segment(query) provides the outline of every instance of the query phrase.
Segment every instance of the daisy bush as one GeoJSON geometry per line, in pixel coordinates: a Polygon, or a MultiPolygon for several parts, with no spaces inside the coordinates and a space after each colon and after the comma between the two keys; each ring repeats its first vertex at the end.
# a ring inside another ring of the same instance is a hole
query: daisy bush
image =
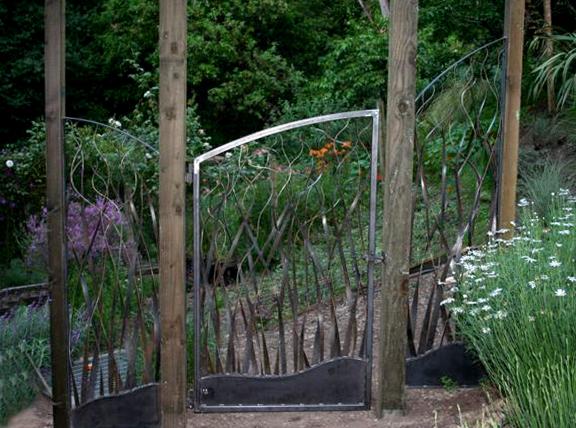
{"type": "Polygon", "coordinates": [[[529,201],[521,200],[519,205],[520,223],[509,241],[501,239],[498,234],[491,236],[488,244],[481,249],[471,250],[461,258],[458,285],[455,295],[442,303],[448,305],[463,337],[476,352],[495,384],[500,388],[508,407],[508,420],[513,427],[573,427],[576,411],[576,197],[566,189],[553,193],[546,218],[538,217],[529,201]]]}

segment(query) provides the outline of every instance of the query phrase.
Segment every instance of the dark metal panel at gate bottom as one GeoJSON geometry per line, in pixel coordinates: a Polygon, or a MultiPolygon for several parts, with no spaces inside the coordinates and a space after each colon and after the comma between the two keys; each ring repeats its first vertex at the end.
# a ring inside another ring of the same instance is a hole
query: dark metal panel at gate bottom
{"type": "Polygon", "coordinates": [[[230,412],[328,410],[360,410],[368,408],[366,381],[368,360],[352,357],[340,357],[317,365],[298,373],[280,376],[252,376],[237,374],[221,374],[207,376],[199,379],[200,406],[194,410],[200,412],[230,412]]]}

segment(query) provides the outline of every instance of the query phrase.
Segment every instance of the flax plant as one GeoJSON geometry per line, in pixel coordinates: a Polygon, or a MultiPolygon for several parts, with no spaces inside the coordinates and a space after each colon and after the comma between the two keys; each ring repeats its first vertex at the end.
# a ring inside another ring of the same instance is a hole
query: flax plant
{"type": "Polygon", "coordinates": [[[530,201],[520,200],[521,222],[510,241],[501,240],[497,234],[490,237],[490,241],[484,248],[470,251],[460,261],[460,278],[455,295],[442,303],[448,305],[464,339],[477,353],[494,383],[500,388],[507,405],[507,418],[512,426],[526,428],[573,427],[576,413],[576,249],[576,197],[564,188],[551,195],[549,211],[550,216],[546,222],[536,214],[530,201]]]}

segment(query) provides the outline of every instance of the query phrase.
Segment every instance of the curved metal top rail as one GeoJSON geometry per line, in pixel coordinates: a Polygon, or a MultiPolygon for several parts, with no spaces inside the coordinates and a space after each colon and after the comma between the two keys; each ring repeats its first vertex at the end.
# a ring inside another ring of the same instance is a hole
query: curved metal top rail
{"type": "Polygon", "coordinates": [[[233,141],[209,151],[199,156],[194,159],[194,171],[196,174],[199,170],[200,163],[216,156],[229,150],[259,139],[284,132],[290,130],[312,125],[331,121],[364,117],[371,117],[376,121],[380,112],[376,109],[371,110],[363,110],[346,112],[319,116],[292,122],[280,125],[264,130],[252,134],[233,141]]]}
{"type": "Polygon", "coordinates": [[[429,89],[433,86],[445,75],[451,70],[455,68],[464,61],[468,58],[485,49],[493,45],[501,42],[507,39],[507,37],[503,37],[496,40],[490,42],[471,51],[453,63],[443,71],[430,82],[426,86],[417,96],[415,101],[418,102],[429,89]]]}
{"type": "Polygon", "coordinates": [[[81,122],[102,127],[116,132],[126,137],[130,138],[139,143],[145,147],[156,155],[159,155],[159,150],[146,142],[135,136],[123,130],[116,127],[111,126],[105,123],[100,122],[88,119],[72,117],[65,116],[64,119],[70,121],[81,122]]]}

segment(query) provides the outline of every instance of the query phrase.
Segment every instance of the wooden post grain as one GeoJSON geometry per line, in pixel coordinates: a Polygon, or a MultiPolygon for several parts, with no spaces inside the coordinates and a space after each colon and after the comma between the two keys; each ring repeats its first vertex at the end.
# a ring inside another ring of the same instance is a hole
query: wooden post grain
{"type": "Polygon", "coordinates": [[[47,211],[49,259],[48,264],[51,299],[50,306],[51,353],[52,375],[53,415],[54,428],[66,428],[70,426],[70,389],[69,366],[69,329],[67,297],[67,267],[65,227],[66,219],[65,186],[64,134],[63,119],[65,112],[65,101],[64,96],[65,78],[65,0],[46,0],[45,5],[45,101],[46,127],[47,211]]]}
{"type": "Polygon", "coordinates": [[[418,0],[396,0],[391,2],[390,23],[387,119],[386,134],[384,216],[383,245],[385,256],[383,267],[383,273],[378,382],[378,393],[376,407],[376,417],[381,417],[385,414],[402,413],[404,409],[405,360],[407,341],[407,320],[410,240],[412,208],[412,187],[415,117],[415,83],[417,40],[418,0]]]}
{"type": "MultiPolygon", "coordinates": [[[[553,31],[552,22],[552,13],[551,0],[543,0],[544,18],[544,34],[546,35],[544,56],[547,61],[553,56],[554,46],[554,42],[552,38],[553,31]]],[[[552,74],[550,74],[547,79],[546,85],[547,87],[547,100],[548,114],[553,115],[556,111],[556,104],[555,91],[554,78],[552,74]]]]}
{"type": "Polygon", "coordinates": [[[159,260],[160,278],[161,366],[161,377],[160,400],[162,428],[184,428],[186,424],[186,338],[185,321],[186,317],[185,268],[185,194],[186,128],[185,124],[186,102],[187,42],[186,38],[187,22],[187,0],[160,0],[160,28],[159,32],[160,58],[160,193],[159,197],[160,227],[160,255],[159,260]]]}
{"type": "MultiPolygon", "coordinates": [[[[505,23],[505,33],[507,37],[505,83],[505,95],[503,107],[504,111],[502,127],[502,151],[500,161],[501,178],[500,189],[499,218],[499,228],[512,229],[512,223],[515,219],[516,193],[518,168],[519,130],[521,99],[521,91],[523,60],[523,41],[525,6],[525,0],[507,0],[505,23]]],[[[511,236],[510,232],[507,237],[511,236]]]]}

